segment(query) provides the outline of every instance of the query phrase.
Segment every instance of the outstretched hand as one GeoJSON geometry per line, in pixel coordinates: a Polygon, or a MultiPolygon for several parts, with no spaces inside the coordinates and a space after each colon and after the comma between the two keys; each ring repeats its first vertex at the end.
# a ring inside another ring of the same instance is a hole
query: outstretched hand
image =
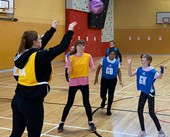
{"type": "Polygon", "coordinates": [[[57,26],[59,22],[56,20],[55,19],[52,23],[52,27],[55,28],[57,27],[55,26],[57,26]]]}
{"type": "Polygon", "coordinates": [[[73,32],[75,25],[76,27],[77,23],[76,21],[71,23],[70,22],[68,29],[68,30],[72,30],[73,32]]]}
{"type": "Polygon", "coordinates": [[[129,65],[130,63],[131,65],[132,61],[131,57],[127,57],[127,61],[129,65]]]}

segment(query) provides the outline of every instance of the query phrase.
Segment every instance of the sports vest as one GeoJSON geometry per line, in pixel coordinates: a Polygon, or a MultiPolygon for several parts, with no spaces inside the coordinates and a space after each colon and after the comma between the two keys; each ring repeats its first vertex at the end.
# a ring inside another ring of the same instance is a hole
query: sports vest
{"type": "Polygon", "coordinates": [[[114,63],[111,63],[107,61],[107,57],[105,57],[103,58],[102,69],[102,77],[103,77],[107,79],[109,79],[116,78],[118,73],[118,68],[119,64],[118,59],[117,61],[116,59],[114,63]]]}
{"type": "Polygon", "coordinates": [[[70,56],[70,60],[72,63],[72,69],[70,73],[70,78],[76,78],[83,77],[87,77],[89,72],[89,66],[90,58],[90,54],[84,53],[84,55],[80,57],[74,56],[76,55],[72,55],[70,56]]]}
{"type": "Polygon", "coordinates": [[[18,83],[25,86],[33,86],[45,84],[48,84],[49,82],[52,78],[52,72],[50,75],[50,80],[48,81],[44,81],[38,82],[36,79],[35,66],[35,62],[36,52],[34,52],[29,58],[27,63],[26,64],[23,69],[19,69],[19,74],[18,83]]]}
{"type": "Polygon", "coordinates": [[[143,67],[139,67],[137,70],[136,77],[137,75],[137,90],[140,90],[145,93],[148,94],[152,92],[155,92],[155,88],[154,85],[155,79],[154,79],[156,72],[156,71],[157,70],[153,69],[149,71],[145,71],[141,68],[143,67]]]}

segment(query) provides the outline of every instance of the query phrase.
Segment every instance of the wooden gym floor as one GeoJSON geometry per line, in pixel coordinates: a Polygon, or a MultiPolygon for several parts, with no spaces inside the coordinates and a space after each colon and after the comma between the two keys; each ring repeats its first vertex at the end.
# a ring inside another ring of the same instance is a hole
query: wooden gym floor
{"type": "MultiPolygon", "coordinates": [[[[94,82],[95,72],[90,71],[90,100],[92,108],[94,121],[96,125],[97,129],[97,133],[92,133],[88,131],[88,126],[87,119],[84,108],[82,103],[82,99],[81,92],[77,92],[73,107],[72,107],[70,112],[65,123],[64,129],[65,129],[63,133],[58,133],[57,128],[61,118],[62,112],[66,102],[67,98],[68,83],[66,82],[64,74],[64,62],[53,63],[54,69],[54,73],[53,80],[51,84],[51,91],[46,97],[44,103],[45,110],[45,114],[44,123],[42,131],[42,137],[94,137],[98,136],[107,137],[136,137],[140,129],[136,110],[140,92],[136,90],[136,86],[135,77],[128,78],[126,56],[125,54],[123,57],[123,64],[121,67],[122,75],[123,79],[124,87],[121,87],[118,82],[116,89],[115,95],[112,107],[112,116],[106,116],[106,107],[103,109],[99,109],[101,101],[100,97],[99,90],[100,85],[93,85],[94,82]]],[[[167,68],[163,77],[161,80],[159,78],[155,83],[156,91],[155,106],[155,110],[163,130],[170,136],[170,56],[166,55],[153,55],[153,61],[151,65],[158,69],[160,64],[166,65],[167,68]]],[[[12,121],[11,116],[12,118],[11,108],[10,106],[16,85],[16,82],[13,77],[11,72],[4,72],[0,71],[0,137],[7,137],[11,134],[12,121]]],[[[157,137],[157,131],[155,126],[148,113],[148,106],[146,102],[144,115],[145,119],[145,123],[147,135],[146,137],[157,137]]],[[[140,65],[140,60],[139,55],[132,55],[133,62],[132,67],[134,71],[140,65]]],[[[94,58],[94,60],[96,67],[101,58],[94,58]]],[[[27,137],[27,133],[25,130],[23,137],[27,137]]]]}

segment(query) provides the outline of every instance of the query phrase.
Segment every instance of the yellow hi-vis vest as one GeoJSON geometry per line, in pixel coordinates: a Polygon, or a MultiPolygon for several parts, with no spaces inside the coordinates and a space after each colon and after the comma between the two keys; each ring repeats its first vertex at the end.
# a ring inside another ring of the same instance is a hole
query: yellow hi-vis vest
{"type": "MultiPolygon", "coordinates": [[[[39,82],[36,80],[35,65],[35,60],[36,52],[34,53],[29,57],[28,61],[24,67],[23,69],[19,69],[19,74],[18,83],[25,86],[34,86],[38,85],[47,84],[49,83],[49,81],[45,81],[39,82]]],[[[50,75],[50,82],[52,78],[52,72],[50,75]]]]}

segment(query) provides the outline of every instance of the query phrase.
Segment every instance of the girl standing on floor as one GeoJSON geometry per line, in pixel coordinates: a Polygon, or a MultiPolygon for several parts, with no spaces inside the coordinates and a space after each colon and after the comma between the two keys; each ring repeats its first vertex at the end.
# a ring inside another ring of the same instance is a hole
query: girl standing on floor
{"type": "Polygon", "coordinates": [[[152,61],[152,56],[148,54],[141,54],[140,59],[141,57],[141,62],[142,66],[139,67],[135,70],[137,71],[132,72],[131,65],[132,67],[132,60],[129,56],[129,58],[127,58],[128,66],[128,73],[129,77],[135,76],[136,74],[137,89],[141,91],[138,104],[138,114],[141,130],[138,135],[138,137],[142,137],[146,134],[144,122],[144,118],[143,113],[145,104],[148,99],[149,114],[155,124],[158,131],[158,137],[166,137],[166,136],[162,130],[158,119],[155,113],[154,106],[155,108],[155,90],[154,83],[156,79],[161,79],[163,75],[164,71],[164,67],[162,66],[160,66],[160,73],[159,73],[151,66],[150,65],[152,61]]]}
{"type": "Polygon", "coordinates": [[[83,99],[83,102],[88,120],[89,128],[91,132],[95,132],[96,130],[95,124],[93,123],[92,112],[91,106],[89,100],[89,75],[89,66],[92,70],[96,70],[95,69],[92,57],[90,54],[86,53],[84,53],[85,46],[85,42],[82,40],[77,40],[74,46],[75,46],[74,48],[75,52],[70,57],[68,63],[67,61],[68,69],[68,73],[70,77],[69,83],[69,87],[67,103],[64,108],[60,124],[59,123],[58,131],[61,132],[62,132],[64,128],[63,128],[65,121],[72,106],[75,98],[76,93],[79,89],[82,93],[83,99]]]}
{"type": "Polygon", "coordinates": [[[98,83],[98,76],[101,68],[102,68],[102,72],[100,88],[100,96],[102,100],[101,104],[101,108],[103,108],[105,107],[105,103],[107,98],[106,97],[107,91],[108,93],[108,100],[107,113],[105,114],[109,115],[107,116],[112,115],[111,110],[111,108],[114,96],[115,89],[117,82],[117,75],[118,75],[121,87],[122,85],[123,87],[122,80],[122,79],[120,67],[120,63],[115,57],[116,54],[114,50],[110,50],[107,57],[102,58],[100,63],[97,68],[96,73],[94,84],[98,83]]]}

